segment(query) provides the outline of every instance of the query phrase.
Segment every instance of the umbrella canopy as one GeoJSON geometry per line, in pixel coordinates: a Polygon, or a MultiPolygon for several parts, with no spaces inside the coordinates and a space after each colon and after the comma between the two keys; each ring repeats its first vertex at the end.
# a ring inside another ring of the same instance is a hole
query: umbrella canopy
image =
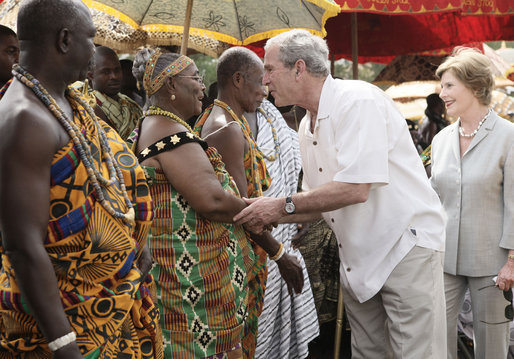
{"type": "Polygon", "coordinates": [[[148,38],[152,38],[156,32],[160,37],[164,33],[189,33],[193,35],[213,38],[230,44],[241,45],[270,37],[280,32],[295,28],[304,28],[321,36],[325,36],[324,25],[328,17],[335,16],[339,11],[339,6],[330,0],[231,0],[204,0],[200,1],[184,0],[171,1],[167,0],[82,0],[89,7],[112,16],[135,29],[143,31],[147,33],[148,38]]]}
{"type": "Polygon", "coordinates": [[[401,102],[408,102],[414,100],[414,99],[425,98],[432,93],[439,93],[441,89],[439,81],[411,81],[389,87],[385,92],[394,100],[401,102]]]}
{"type": "Polygon", "coordinates": [[[495,51],[498,53],[508,64],[514,64],[514,48],[501,48],[495,51]]]}
{"type": "MultiPolygon", "coordinates": [[[[154,32],[150,38],[146,31],[135,29],[131,26],[108,14],[91,8],[92,17],[97,31],[94,40],[96,44],[102,45],[110,47],[119,52],[135,52],[139,47],[147,45],[170,46],[180,46],[182,41],[182,34],[173,32],[154,32]]],[[[190,35],[188,45],[189,49],[214,57],[218,57],[225,49],[229,48],[228,44],[210,37],[190,35]]],[[[16,23],[20,0],[6,0],[4,1],[0,0],[0,24],[16,29],[16,23]]]]}
{"type": "Polygon", "coordinates": [[[469,1],[461,0],[409,0],[395,1],[357,0],[335,0],[341,7],[342,11],[357,12],[364,12],[385,13],[389,14],[394,13],[420,13],[459,10],[467,14],[505,14],[514,12],[512,0],[469,1]]]}
{"type": "MultiPolygon", "coordinates": [[[[416,81],[437,80],[435,73],[437,68],[451,51],[452,47],[443,51],[439,51],[438,56],[424,55],[401,55],[394,58],[377,76],[374,81],[377,82],[391,82],[400,83],[408,81],[416,81]]],[[[491,62],[491,68],[495,77],[503,77],[509,66],[493,49],[486,44],[477,43],[465,44],[466,46],[475,47],[481,50],[488,57],[491,62]]]]}
{"type": "MultiPolygon", "coordinates": [[[[327,34],[326,38],[333,60],[344,58],[354,61],[354,79],[357,74],[357,63],[373,62],[388,63],[397,55],[416,54],[429,51],[452,48],[466,43],[502,40],[514,40],[514,4],[512,0],[469,1],[465,0],[410,0],[394,1],[362,0],[335,0],[341,7],[341,14],[327,20],[326,26],[327,34]]],[[[253,44],[252,49],[262,55],[262,42],[253,44]]]]}
{"type": "Polygon", "coordinates": [[[466,43],[514,39],[514,3],[510,0],[473,1],[455,0],[406,0],[397,2],[365,0],[335,0],[341,5],[342,13],[327,22],[326,27],[328,33],[327,42],[336,59],[343,58],[352,59],[352,53],[358,52],[358,61],[362,63],[370,61],[388,63],[394,56],[452,47],[466,43]],[[352,47],[352,17],[357,18],[353,25],[358,35],[357,45],[358,50],[352,47]]]}
{"type": "MultiPolygon", "coordinates": [[[[97,31],[94,39],[95,43],[113,48],[119,52],[134,52],[142,46],[150,45],[159,46],[181,46],[183,37],[182,33],[172,32],[164,32],[154,31],[150,34],[147,32],[133,27],[121,21],[117,18],[102,12],[95,9],[91,9],[92,18],[97,31]]],[[[204,36],[190,35],[187,44],[187,48],[215,58],[219,57],[223,51],[230,47],[228,44],[213,38],[204,36]]]]}
{"type": "Polygon", "coordinates": [[[401,55],[396,57],[382,69],[382,71],[375,77],[374,82],[378,82],[401,83],[409,81],[417,81],[436,80],[435,71],[444,59],[445,58],[437,56],[415,55],[401,55]]]}

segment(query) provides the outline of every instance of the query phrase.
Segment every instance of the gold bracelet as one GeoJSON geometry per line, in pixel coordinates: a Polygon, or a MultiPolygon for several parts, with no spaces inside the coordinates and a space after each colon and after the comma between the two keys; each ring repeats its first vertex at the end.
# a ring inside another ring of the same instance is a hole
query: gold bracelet
{"type": "Polygon", "coordinates": [[[275,255],[270,258],[270,259],[274,261],[278,261],[283,255],[285,251],[282,243],[280,243],[280,245],[279,249],[275,255]]]}
{"type": "Polygon", "coordinates": [[[508,259],[514,259],[514,254],[509,254],[508,257],[508,259]]]}

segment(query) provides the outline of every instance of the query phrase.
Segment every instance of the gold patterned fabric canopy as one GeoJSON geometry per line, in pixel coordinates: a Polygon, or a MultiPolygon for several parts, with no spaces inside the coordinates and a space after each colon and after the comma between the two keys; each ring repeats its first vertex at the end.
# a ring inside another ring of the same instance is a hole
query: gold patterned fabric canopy
{"type": "MultiPolygon", "coordinates": [[[[175,32],[157,31],[148,32],[140,29],[136,29],[115,17],[102,12],[96,9],[91,8],[92,17],[97,31],[95,38],[95,43],[110,47],[120,52],[132,52],[142,46],[150,45],[159,46],[180,46],[182,41],[182,33],[175,32]]],[[[219,57],[223,51],[230,47],[229,44],[210,37],[193,35],[189,35],[188,48],[215,58],[219,57]]]]}
{"type": "MultiPolygon", "coordinates": [[[[139,47],[148,45],[161,46],[180,46],[182,39],[182,33],[173,32],[155,31],[149,33],[140,29],[136,29],[113,16],[93,8],[91,8],[92,17],[97,31],[94,41],[98,44],[110,47],[119,52],[135,52],[139,47]]],[[[201,53],[214,57],[218,57],[225,49],[229,48],[229,44],[225,43],[214,38],[203,36],[189,35],[188,48],[201,53]]],[[[16,24],[18,9],[22,0],[0,0],[0,24],[4,25],[16,30],[16,24]]]]}
{"type": "MultiPolygon", "coordinates": [[[[331,0],[197,0],[192,3],[192,12],[189,30],[191,35],[211,38],[234,45],[242,45],[271,37],[281,32],[296,28],[303,28],[321,36],[325,36],[324,24],[328,18],[338,14],[340,7],[331,0]]],[[[186,10],[189,0],[83,0],[87,6],[114,17],[136,30],[146,32],[149,40],[154,38],[155,34],[183,33],[186,21],[186,10]]]]}

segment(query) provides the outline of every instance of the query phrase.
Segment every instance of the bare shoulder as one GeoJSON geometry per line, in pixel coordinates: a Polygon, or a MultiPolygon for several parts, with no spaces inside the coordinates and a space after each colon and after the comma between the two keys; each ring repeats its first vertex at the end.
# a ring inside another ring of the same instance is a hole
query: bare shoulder
{"type": "Polygon", "coordinates": [[[219,107],[214,106],[211,112],[207,118],[203,126],[201,136],[205,138],[223,129],[228,125],[234,121],[230,115],[223,109],[219,107]]]}
{"type": "Polygon", "coordinates": [[[15,80],[0,102],[0,112],[2,115],[0,118],[0,129],[3,139],[0,143],[0,159],[4,156],[24,158],[27,156],[33,156],[39,158],[52,155],[69,141],[69,137],[63,127],[41,101],[27,88],[15,80]]]}
{"type": "Polygon", "coordinates": [[[231,142],[236,141],[240,144],[245,139],[239,124],[228,114],[222,108],[215,107],[206,121],[202,130],[202,138],[208,141],[214,139],[223,140],[223,142],[231,142]]]}

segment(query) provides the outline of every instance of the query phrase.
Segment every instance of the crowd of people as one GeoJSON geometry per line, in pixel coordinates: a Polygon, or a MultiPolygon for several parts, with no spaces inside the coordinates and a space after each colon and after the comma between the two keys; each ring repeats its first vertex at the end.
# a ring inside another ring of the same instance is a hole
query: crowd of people
{"type": "Polygon", "coordinates": [[[80,0],[27,0],[20,5],[16,32],[0,25],[0,130],[4,136],[0,146],[0,358],[213,358],[319,358],[309,349],[324,322],[332,320],[340,285],[351,332],[351,358],[457,358],[457,318],[467,289],[472,301],[475,359],[506,359],[509,323],[514,317],[511,289],[514,285],[514,125],[489,109],[494,82],[488,58],[473,48],[457,48],[437,69],[442,91],[427,98],[426,120],[420,125],[406,121],[386,93],[367,82],[335,79],[330,75],[329,50],[324,40],[304,30],[289,30],[266,41],[264,61],[246,47],[232,47],[219,56],[215,94],[210,94],[208,107],[204,79],[192,58],[159,48],[143,48],[132,61],[121,61],[111,48],[94,45],[95,28],[88,8],[80,0]],[[458,119],[451,125],[446,116],[458,119]]]}

